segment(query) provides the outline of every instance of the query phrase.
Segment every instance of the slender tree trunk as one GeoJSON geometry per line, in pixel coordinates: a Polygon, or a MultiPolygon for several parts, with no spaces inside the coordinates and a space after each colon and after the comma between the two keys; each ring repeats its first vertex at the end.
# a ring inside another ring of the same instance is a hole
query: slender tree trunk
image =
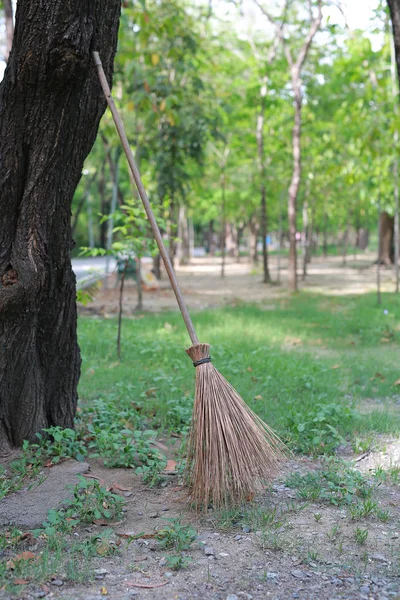
{"type": "Polygon", "coordinates": [[[255,215],[252,215],[249,221],[249,239],[248,243],[249,251],[249,259],[254,265],[258,265],[258,247],[257,249],[258,242],[258,238],[259,226],[255,215]]]}
{"type": "MultiPolygon", "coordinates": [[[[101,213],[103,215],[109,214],[110,209],[109,202],[106,197],[105,171],[105,162],[104,160],[101,166],[100,173],[98,181],[98,190],[100,199],[101,213]]],[[[100,246],[106,250],[107,244],[107,237],[108,225],[107,221],[100,222],[100,246]]]]}
{"type": "Polygon", "coordinates": [[[11,51],[13,40],[14,32],[13,15],[12,0],[3,0],[4,12],[6,31],[6,49],[4,57],[5,62],[8,62],[9,55],[11,51]]]}
{"type": "Polygon", "coordinates": [[[394,220],[394,259],[395,281],[395,293],[399,293],[399,252],[400,248],[399,229],[399,170],[397,152],[399,137],[399,133],[397,123],[399,112],[398,80],[396,76],[396,61],[394,41],[393,37],[391,36],[391,69],[392,89],[393,103],[395,119],[395,129],[393,139],[393,143],[395,155],[393,166],[394,184],[395,209],[394,220]]]}
{"type": "Polygon", "coordinates": [[[136,310],[141,311],[143,308],[143,299],[142,278],[142,267],[141,260],[140,256],[137,260],[137,275],[136,279],[137,289],[138,300],[136,308],[136,310]]]}
{"type": "Polygon", "coordinates": [[[225,172],[223,169],[221,176],[221,181],[222,203],[221,210],[222,214],[221,221],[221,237],[220,241],[221,251],[221,278],[224,278],[225,274],[226,250],[226,200],[225,195],[226,183],[225,172]]]}
{"type": "Polygon", "coordinates": [[[307,274],[308,245],[309,243],[308,235],[309,231],[308,208],[308,203],[306,200],[303,205],[303,234],[304,238],[303,259],[303,271],[302,276],[303,282],[306,278],[307,274]]]}
{"type": "Polygon", "coordinates": [[[14,41],[4,79],[0,86],[0,404],[0,446],[21,445],[24,439],[34,440],[37,431],[50,426],[72,427],[77,401],[77,387],[80,370],[80,356],[76,333],[76,284],[70,258],[72,244],[70,216],[72,198],[80,178],[84,161],[94,142],[100,119],[106,107],[91,54],[93,48],[99,49],[106,72],[110,76],[116,47],[120,5],[120,0],[99,0],[95,3],[78,0],[43,2],[18,0],[14,41]]]}
{"type": "MultiPolygon", "coordinates": [[[[380,255],[379,253],[377,264],[377,301],[378,305],[381,305],[381,264],[380,255]]],[[[380,250],[382,242],[381,212],[380,205],[378,208],[378,247],[380,250]]]]}
{"type": "Polygon", "coordinates": [[[214,230],[214,222],[212,219],[209,224],[208,236],[209,252],[209,253],[212,258],[215,254],[216,246],[215,247],[214,230]]]}
{"type": "Polygon", "coordinates": [[[194,257],[194,256],[195,234],[194,229],[193,219],[189,217],[188,222],[189,245],[189,249],[188,262],[190,263],[194,257]]]}
{"type": "Polygon", "coordinates": [[[288,276],[289,290],[293,292],[298,290],[297,277],[296,221],[296,208],[298,192],[300,186],[301,176],[301,116],[302,108],[301,81],[299,75],[293,79],[292,83],[295,95],[295,116],[292,134],[293,162],[293,171],[289,189],[288,208],[289,236],[289,253],[288,276]]]}
{"type": "Polygon", "coordinates": [[[190,259],[190,246],[189,233],[188,220],[186,214],[186,210],[184,205],[180,204],[179,208],[178,217],[178,240],[176,246],[176,255],[177,261],[179,265],[185,265],[189,263],[190,259]]]}
{"type": "Polygon", "coordinates": [[[155,277],[159,280],[161,280],[161,258],[160,254],[157,254],[153,259],[153,270],[155,277]]]}
{"type": "MultiPolygon", "coordinates": [[[[112,198],[109,217],[107,223],[107,228],[106,249],[108,253],[106,257],[106,275],[108,276],[109,272],[110,262],[110,254],[112,247],[113,234],[114,224],[114,214],[116,210],[117,205],[119,182],[119,160],[121,152],[120,146],[116,148],[115,159],[114,166],[112,170],[114,174],[113,181],[112,198]]],[[[106,277],[104,284],[107,289],[108,278],[106,277]]]]}
{"type": "Polygon", "coordinates": [[[89,248],[93,249],[94,247],[95,249],[95,240],[93,222],[93,216],[91,199],[90,192],[87,197],[87,204],[88,226],[88,230],[89,248]]]}
{"type": "Polygon", "coordinates": [[[283,207],[282,205],[284,196],[281,194],[279,202],[279,217],[278,240],[278,244],[277,267],[277,283],[281,284],[281,263],[282,241],[283,233],[282,229],[283,207]]]}
{"type": "MultiPolygon", "coordinates": [[[[394,227],[394,258],[395,280],[395,293],[399,293],[399,254],[400,246],[399,223],[399,182],[398,161],[396,156],[394,164],[394,188],[395,204],[394,227]]],[[[397,148],[398,137],[398,133],[396,130],[395,135],[395,144],[397,148]]]]}
{"type": "Polygon", "coordinates": [[[326,259],[327,258],[328,252],[328,231],[327,227],[328,223],[328,217],[327,212],[325,207],[324,213],[324,217],[323,242],[323,255],[326,259]]]}
{"type": "Polygon", "coordinates": [[[124,268],[122,273],[120,282],[119,305],[118,321],[117,340],[117,355],[119,360],[121,360],[121,337],[122,325],[123,303],[123,296],[124,286],[126,275],[127,270],[129,263],[129,258],[126,258],[124,268]]]}
{"type": "Polygon", "coordinates": [[[347,263],[347,257],[348,237],[349,227],[348,223],[346,223],[346,227],[343,238],[343,243],[342,262],[342,266],[345,267],[347,263]]]}
{"type": "Polygon", "coordinates": [[[265,115],[265,106],[267,91],[267,75],[264,75],[260,89],[260,111],[257,118],[256,135],[258,153],[258,157],[260,180],[260,225],[262,240],[263,268],[263,283],[270,283],[271,280],[269,271],[268,258],[267,236],[268,232],[267,225],[267,207],[265,182],[266,178],[265,157],[264,131],[265,115]]]}
{"type": "Polygon", "coordinates": [[[170,216],[169,220],[167,224],[167,230],[169,242],[168,250],[169,252],[169,256],[171,263],[173,267],[175,266],[176,246],[176,237],[177,229],[176,224],[177,220],[175,214],[176,208],[173,196],[171,197],[170,206],[169,210],[170,216]]]}

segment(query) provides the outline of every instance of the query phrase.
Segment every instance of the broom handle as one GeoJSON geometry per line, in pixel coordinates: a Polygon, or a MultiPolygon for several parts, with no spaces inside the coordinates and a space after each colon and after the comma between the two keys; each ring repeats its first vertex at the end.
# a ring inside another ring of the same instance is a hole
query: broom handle
{"type": "Polygon", "coordinates": [[[94,51],[93,56],[98,72],[99,77],[102,88],[113,117],[121,142],[127,158],[132,175],[149,221],[157,244],[165,266],[170,282],[174,292],[184,321],[192,343],[193,345],[200,344],[186,305],[164,243],[157,223],[152,210],[130,147],[123,124],[112,97],[110,88],[105,75],[100,57],[98,52],[94,51]]]}

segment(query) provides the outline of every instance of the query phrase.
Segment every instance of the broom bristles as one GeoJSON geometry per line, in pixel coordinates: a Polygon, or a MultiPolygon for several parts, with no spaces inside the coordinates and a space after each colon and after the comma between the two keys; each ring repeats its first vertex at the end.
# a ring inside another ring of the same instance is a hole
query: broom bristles
{"type": "MultiPolygon", "coordinates": [[[[260,491],[275,477],[285,458],[285,447],[273,430],[258,417],[245,403],[238,393],[210,362],[196,366],[196,390],[191,429],[188,441],[186,472],[189,490],[189,499],[197,509],[206,510],[210,502],[216,508],[231,504],[236,504],[260,491]]],[[[186,351],[194,362],[209,357],[209,344],[197,344],[186,351]]]]}

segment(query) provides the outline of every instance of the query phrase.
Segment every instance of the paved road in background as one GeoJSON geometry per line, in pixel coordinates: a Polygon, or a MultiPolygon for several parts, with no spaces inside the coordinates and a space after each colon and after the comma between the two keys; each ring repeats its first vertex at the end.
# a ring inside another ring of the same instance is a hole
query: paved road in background
{"type": "MultiPolygon", "coordinates": [[[[105,276],[107,269],[107,257],[89,257],[87,258],[78,258],[72,260],[72,267],[76,276],[77,282],[82,282],[83,279],[94,277],[101,277],[105,276]]],[[[112,273],[116,266],[116,260],[112,257],[108,257],[108,273],[112,273]]]]}
{"type": "MultiPolygon", "coordinates": [[[[111,257],[99,257],[77,258],[72,260],[72,267],[76,276],[77,282],[82,284],[85,279],[92,281],[95,279],[104,277],[108,271],[109,275],[116,269],[116,262],[115,258],[110,256],[111,257]],[[108,270],[107,267],[107,259],[108,261],[108,270]]],[[[198,247],[194,247],[194,257],[200,257],[205,256],[204,248],[198,247]]],[[[141,262],[147,265],[152,263],[152,259],[149,257],[144,257],[141,262]]]]}

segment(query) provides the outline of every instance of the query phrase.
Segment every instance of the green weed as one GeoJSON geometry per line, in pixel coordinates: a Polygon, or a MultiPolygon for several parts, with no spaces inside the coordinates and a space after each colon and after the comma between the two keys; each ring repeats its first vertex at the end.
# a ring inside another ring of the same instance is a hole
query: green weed
{"type": "Polygon", "coordinates": [[[173,548],[179,551],[187,550],[198,535],[196,531],[190,524],[185,525],[181,523],[180,519],[167,519],[168,524],[164,527],[156,532],[156,538],[164,548],[169,549],[173,548]]]}
{"type": "Polygon", "coordinates": [[[357,527],[355,531],[355,540],[357,544],[362,545],[366,542],[368,536],[368,532],[369,533],[367,529],[362,529],[357,527]]]}

